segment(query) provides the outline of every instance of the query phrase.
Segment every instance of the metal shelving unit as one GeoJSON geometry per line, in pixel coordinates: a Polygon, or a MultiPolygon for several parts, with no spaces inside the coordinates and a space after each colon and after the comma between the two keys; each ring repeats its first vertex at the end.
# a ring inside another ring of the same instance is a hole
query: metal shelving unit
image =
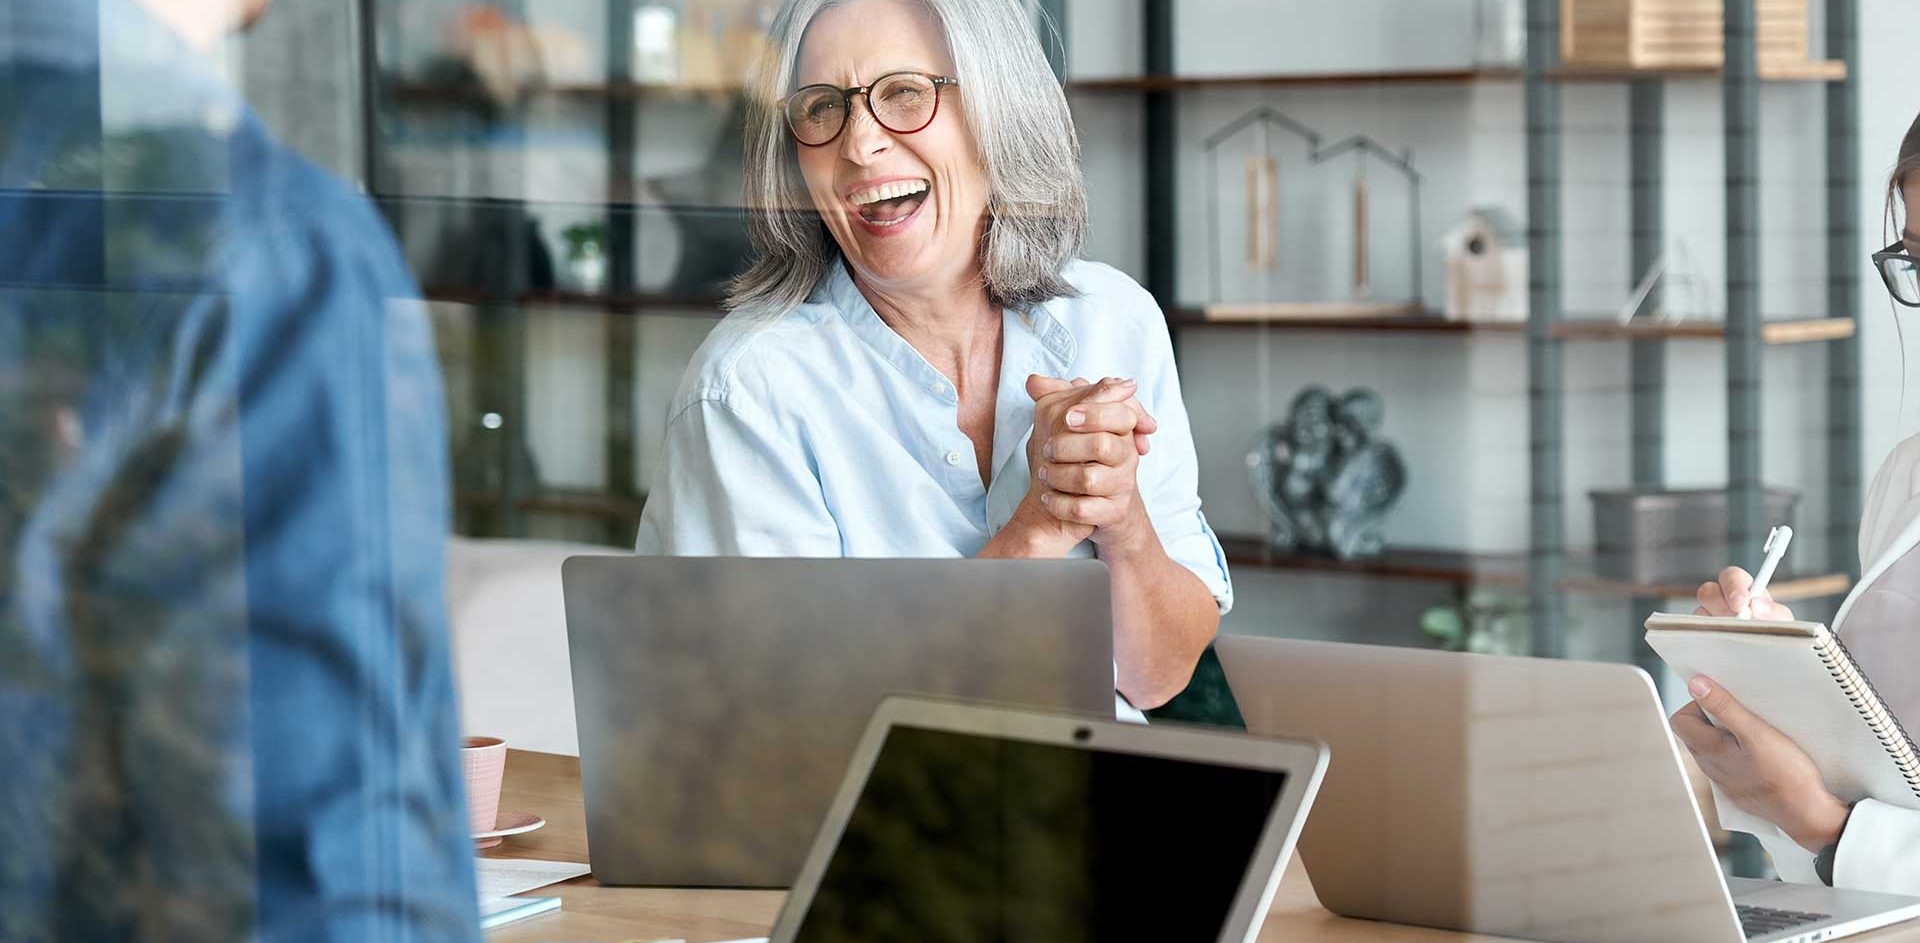
{"type": "MultiPolygon", "coordinates": [[[[607,143],[608,192],[601,207],[606,228],[607,290],[591,294],[528,284],[529,261],[523,233],[532,206],[525,198],[484,197],[456,202],[500,215],[507,243],[505,265],[489,284],[429,284],[422,289],[425,300],[472,307],[475,327],[474,414],[500,417],[500,427],[470,434],[494,436],[492,447],[471,452],[455,477],[486,480],[488,486],[456,489],[457,524],[465,532],[489,536],[525,536],[533,514],[598,520],[609,544],[629,545],[644,499],[635,486],[638,457],[635,366],[639,352],[638,317],[661,314],[720,317],[718,295],[650,295],[637,290],[635,177],[642,103],[725,98],[726,91],[631,83],[631,0],[607,0],[606,81],[531,89],[512,105],[502,107],[475,83],[393,81],[383,70],[379,54],[380,0],[358,0],[363,106],[363,184],[397,231],[403,229],[410,197],[393,189],[384,166],[383,133],[389,121],[407,111],[440,109],[513,115],[538,102],[557,99],[598,106],[607,143]],[[529,308],[561,308],[605,313],[606,488],[596,492],[542,486],[527,475],[528,434],[525,352],[529,308]]],[[[511,118],[500,118],[498,126],[511,127],[511,118]]]]}
{"type": "MultiPolygon", "coordinates": [[[[1523,68],[1197,78],[1173,74],[1174,0],[1144,0],[1145,76],[1069,83],[1077,94],[1140,93],[1145,115],[1146,285],[1167,312],[1177,349],[1183,331],[1233,329],[1363,332],[1404,331],[1436,336],[1511,335],[1525,338],[1528,364],[1529,546],[1523,558],[1506,558],[1401,548],[1371,563],[1345,563],[1267,551],[1258,538],[1228,538],[1232,562],[1246,566],[1526,587],[1535,654],[1562,657],[1567,651],[1567,594],[1594,593],[1630,598],[1637,609],[1650,610],[1693,587],[1680,579],[1640,585],[1601,578],[1568,553],[1564,537],[1565,369],[1566,344],[1582,340],[1629,343],[1632,396],[1631,481],[1640,487],[1664,484],[1666,344],[1676,338],[1721,341],[1729,370],[1729,488],[1735,509],[1729,535],[1735,547],[1756,546],[1761,527],[1760,352],[1768,344],[1827,343],[1829,382],[1830,517],[1838,531],[1859,518],[1859,406],[1858,287],[1850,276],[1859,252],[1852,222],[1857,193],[1856,0],[1827,0],[1827,60],[1784,66],[1757,62],[1753,0],[1727,0],[1727,63],[1724,68],[1645,71],[1566,69],[1559,64],[1561,0],[1527,0],[1527,59],[1523,68]],[[1459,323],[1427,317],[1208,320],[1204,312],[1180,305],[1174,251],[1176,231],[1177,108],[1180,94],[1227,88],[1459,83],[1514,80],[1523,83],[1530,257],[1530,316],[1524,324],[1459,323]],[[1728,316],[1724,324],[1633,325],[1565,315],[1561,263],[1563,85],[1579,82],[1625,83],[1630,94],[1632,277],[1639,277],[1663,251],[1665,84],[1714,79],[1724,84],[1727,125],[1728,316]],[[1827,83],[1829,311],[1825,317],[1762,321],[1758,295],[1758,90],[1763,81],[1827,83]]],[[[1843,594],[1858,575],[1848,539],[1829,539],[1829,572],[1806,575],[1776,588],[1799,599],[1843,594]]]]}

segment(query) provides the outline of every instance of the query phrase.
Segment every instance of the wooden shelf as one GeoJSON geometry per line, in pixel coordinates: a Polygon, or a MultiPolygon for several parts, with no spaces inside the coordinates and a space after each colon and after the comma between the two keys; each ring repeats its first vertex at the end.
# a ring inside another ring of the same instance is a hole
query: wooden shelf
{"type": "Polygon", "coordinates": [[[1068,92],[1089,93],[1121,93],[1210,89],[1411,84],[1455,84],[1486,80],[1520,79],[1524,74],[1518,69],[1443,69],[1371,72],[1315,73],[1201,77],[1167,76],[1149,76],[1075,80],[1065,83],[1068,92]]]}
{"type": "Polygon", "coordinates": [[[1192,310],[1199,319],[1211,322],[1250,322],[1254,323],[1312,321],[1367,321],[1428,319],[1431,315],[1414,302],[1384,302],[1351,301],[1347,302],[1258,302],[1209,304],[1192,310]]]}
{"type": "MultiPolygon", "coordinates": [[[[1274,551],[1262,537],[1219,535],[1229,566],[1436,582],[1524,590],[1527,583],[1527,558],[1520,554],[1476,554],[1420,548],[1390,548],[1379,557],[1346,562],[1318,554],[1274,551]]],[[[1697,579],[1676,578],[1646,583],[1605,578],[1595,574],[1591,557],[1571,557],[1564,561],[1565,576],[1555,585],[1563,593],[1628,597],[1690,598],[1712,574],[1703,574],[1697,579]]],[[[1778,579],[1769,587],[1775,599],[1784,602],[1842,595],[1851,589],[1851,578],[1844,573],[1801,576],[1778,579]]]]}
{"type": "MultiPolygon", "coordinates": [[[[1485,81],[1523,81],[1526,73],[1521,68],[1494,67],[1425,70],[1213,76],[1146,76],[1072,80],[1065,84],[1068,92],[1090,94],[1186,91],[1210,89],[1440,84],[1466,84],[1485,81]]],[[[1625,82],[1640,80],[1696,80],[1721,78],[1723,71],[1718,67],[1649,69],[1569,66],[1548,72],[1550,81],[1568,83],[1625,82]]],[[[1770,82],[1832,82],[1845,80],[1848,73],[1844,61],[1816,60],[1804,62],[1760,62],[1760,80],[1770,82]]]]}
{"type": "Polygon", "coordinates": [[[1258,328],[1288,331],[1389,332],[1397,331],[1423,333],[1463,334],[1479,331],[1514,333],[1509,325],[1491,324],[1482,322],[1452,321],[1432,316],[1290,318],[1258,320],[1211,320],[1195,309],[1175,309],[1173,322],[1184,328],[1219,329],[1237,329],[1258,328]]]}
{"type": "MultiPolygon", "coordinates": [[[[530,307],[540,306],[589,309],[625,314],[686,316],[691,314],[718,319],[726,314],[721,306],[724,299],[718,295],[673,295],[651,294],[611,295],[558,290],[520,292],[513,300],[516,305],[530,307]]],[[[426,301],[473,305],[495,304],[499,299],[487,292],[452,287],[430,287],[423,290],[422,296],[426,301]]]]}
{"type": "MultiPolygon", "coordinates": [[[[601,492],[570,489],[546,488],[522,498],[515,503],[520,511],[605,519],[638,520],[647,500],[644,495],[624,496],[601,492]]],[[[454,498],[456,504],[463,507],[496,508],[503,504],[503,496],[493,492],[464,489],[456,492],[454,498]]]]}
{"type": "MultiPolygon", "coordinates": [[[[1295,331],[1407,332],[1453,334],[1481,333],[1519,337],[1525,335],[1528,325],[1522,321],[1452,321],[1434,313],[1398,316],[1341,316],[1209,317],[1207,308],[1185,307],[1174,310],[1173,322],[1182,327],[1205,328],[1250,328],[1295,331]]],[[[1653,339],[1724,339],[1725,324],[1717,321],[1685,321],[1671,324],[1642,322],[1626,325],[1597,316],[1583,316],[1560,321],[1553,327],[1553,337],[1563,341],[1623,341],[1653,339]]],[[[1858,326],[1852,318],[1805,318],[1769,320],[1762,324],[1762,342],[1770,346],[1832,341],[1854,336],[1858,326]]]]}
{"type": "Polygon", "coordinates": [[[1314,553],[1274,551],[1261,537],[1219,535],[1229,565],[1279,570],[1308,571],[1402,579],[1423,580],[1464,584],[1501,584],[1523,586],[1525,581],[1525,558],[1517,556],[1476,555],[1452,551],[1417,548],[1389,548],[1380,557],[1351,561],[1344,561],[1314,553]]]}
{"type": "MultiPolygon", "coordinates": [[[[1656,338],[1675,339],[1724,339],[1726,332],[1724,323],[1716,321],[1685,321],[1672,324],[1642,323],[1623,325],[1610,321],[1580,319],[1563,321],[1555,325],[1554,336],[1567,340],[1632,340],[1656,338]]],[[[1782,345],[1828,341],[1853,337],[1857,328],[1856,322],[1849,318],[1817,318],[1763,321],[1761,330],[1762,342],[1769,345],[1782,345]]]]}
{"type": "MultiPolygon", "coordinates": [[[[1555,81],[1572,83],[1633,81],[1644,79],[1689,80],[1722,78],[1724,73],[1720,67],[1698,67],[1643,69],[1603,66],[1583,66],[1575,64],[1554,70],[1549,76],[1555,81]]],[[[1835,60],[1780,61],[1761,60],[1758,65],[1759,77],[1763,82],[1810,82],[1819,83],[1843,81],[1848,77],[1846,62],[1835,60]]]]}
{"type": "Polygon", "coordinates": [[[726,100],[744,92],[739,86],[698,87],[652,83],[569,83],[523,87],[514,101],[501,103],[483,86],[476,83],[440,83],[388,79],[383,83],[395,102],[411,104],[451,104],[469,106],[498,105],[518,105],[537,100],[569,99],[590,101],[611,99],[621,101],[657,100],[668,101],[726,100]]]}
{"type": "MultiPolygon", "coordinates": [[[[1693,598],[1700,584],[1708,580],[1711,575],[1690,581],[1679,579],[1649,583],[1638,583],[1585,575],[1566,577],[1558,583],[1563,592],[1630,597],[1693,598]]],[[[1787,602],[1842,595],[1848,592],[1852,585],[1850,577],[1843,572],[1778,579],[1769,584],[1769,592],[1777,601],[1787,602]]]]}

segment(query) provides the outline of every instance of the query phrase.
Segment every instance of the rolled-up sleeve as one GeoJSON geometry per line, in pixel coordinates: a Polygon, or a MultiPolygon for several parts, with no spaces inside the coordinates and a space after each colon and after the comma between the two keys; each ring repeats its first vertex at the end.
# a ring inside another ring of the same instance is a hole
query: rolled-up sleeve
{"type": "Polygon", "coordinates": [[[815,466],[802,449],[782,436],[771,421],[749,409],[737,409],[718,394],[697,396],[674,415],[669,424],[664,457],[655,477],[639,528],[635,550],[641,555],[842,557],[841,533],[825,502],[815,466]]]}
{"type": "Polygon", "coordinates": [[[1142,375],[1137,378],[1145,405],[1158,422],[1158,430],[1151,438],[1149,454],[1140,460],[1138,486],[1163,547],[1170,557],[1199,577],[1225,615],[1233,606],[1233,587],[1224,551],[1201,509],[1196,452],[1171,343],[1164,319],[1151,296],[1142,290],[1137,295],[1146,308],[1142,375]]]}

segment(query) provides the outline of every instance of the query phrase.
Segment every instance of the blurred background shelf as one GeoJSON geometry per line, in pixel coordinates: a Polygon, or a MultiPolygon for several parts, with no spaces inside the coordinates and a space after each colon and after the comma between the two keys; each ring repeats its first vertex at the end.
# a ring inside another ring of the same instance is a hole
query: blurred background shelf
{"type": "Polygon", "coordinates": [[[692,86],[652,83],[617,82],[613,83],[570,83],[527,86],[516,90],[513,99],[503,100],[478,82],[436,82],[401,80],[387,80],[383,86],[395,103],[422,105],[440,104],[457,105],[509,105],[544,100],[574,100],[583,102],[680,101],[709,102],[727,100],[743,93],[744,89],[737,86],[692,86]]]}
{"type": "MultiPolygon", "coordinates": [[[[1396,71],[1309,73],[1199,77],[1160,75],[1073,80],[1066,85],[1069,92],[1088,94],[1133,93],[1314,86],[1419,85],[1522,81],[1526,75],[1522,68],[1491,67],[1396,71]]],[[[1721,78],[1724,71],[1718,68],[1667,68],[1651,69],[1560,67],[1546,73],[1550,81],[1565,83],[1631,82],[1649,80],[1689,81],[1721,78]]],[[[1845,62],[1834,60],[1813,60],[1804,62],[1761,62],[1759,76],[1762,81],[1820,83],[1844,81],[1849,73],[1845,62]]]]}
{"type": "MultiPolygon", "coordinates": [[[[1474,554],[1427,548],[1391,547],[1378,557],[1347,561],[1312,553],[1276,551],[1261,537],[1243,535],[1219,535],[1230,566],[1282,571],[1423,581],[1524,590],[1527,585],[1527,560],[1524,554],[1474,554]]],[[[1561,592],[1629,598],[1682,599],[1693,597],[1699,585],[1715,577],[1711,572],[1640,582],[1607,578],[1599,574],[1593,557],[1569,556],[1557,587],[1561,592]]],[[[1773,596],[1782,602],[1837,596],[1849,591],[1853,582],[1846,572],[1785,576],[1772,583],[1773,596]]]]}
{"type": "MultiPolygon", "coordinates": [[[[1528,324],[1518,321],[1447,320],[1437,312],[1409,315],[1302,316],[1298,315],[1255,316],[1242,312],[1229,317],[1210,316],[1211,308],[1185,307],[1176,309],[1172,315],[1182,328],[1253,328],[1300,331],[1347,331],[1368,332],[1395,331],[1454,334],[1476,333],[1524,335],[1528,324]]],[[[1560,320],[1551,327],[1553,338],[1569,341],[1626,341],[1672,339],[1726,339],[1726,325],[1719,321],[1685,321],[1674,323],[1637,322],[1626,326],[1600,315],[1583,315],[1560,320]]],[[[1852,318],[1796,318],[1764,321],[1761,326],[1761,343],[1769,345],[1812,343],[1853,338],[1858,326],[1852,318]]]]}
{"type": "MultiPolygon", "coordinates": [[[[524,512],[543,513],[600,519],[611,518],[638,520],[645,504],[645,495],[621,496],[590,490],[547,487],[513,501],[514,508],[524,512]]],[[[497,491],[462,489],[455,492],[455,504],[462,508],[499,509],[505,502],[505,497],[497,491]]]]}
{"type": "MultiPolygon", "coordinates": [[[[1727,334],[1725,322],[1711,321],[1685,321],[1671,324],[1637,323],[1627,325],[1596,319],[1568,319],[1554,325],[1554,336],[1566,340],[1718,339],[1723,340],[1727,334]]],[[[1854,337],[1857,329],[1856,320],[1849,318],[1766,319],[1760,326],[1761,343],[1768,345],[1782,345],[1840,340],[1854,337]]]]}
{"type": "Polygon", "coordinates": [[[1524,556],[1479,555],[1439,549],[1391,547],[1378,557],[1346,561],[1314,553],[1276,551],[1263,537],[1221,534],[1219,539],[1230,566],[1444,582],[1463,584],[1506,583],[1517,586],[1524,586],[1524,556]]]}
{"type": "MultiPolygon", "coordinates": [[[[1584,575],[1564,577],[1558,585],[1567,592],[1638,598],[1652,597],[1665,599],[1693,597],[1699,585],[1708,579],[1662,581],[1658,583],[1634,583],[1584,575]]],[[[1776,579],[1770,585],[1771,596],[1782,603],[1840,596],[1850,591],[1853,579],[1845,572],[1776,579]]]]}
{"type": "MultiPolygon", "coordinates": [[[[627,314],[675,316],[679,317],[698,316],[718,319],[726,313],[721,307],[725,297],[718,294],[626,294],[594,293],[560,290],[536,290],[515,293],[512,304],[529,307],[575,308],[627,314]]],[[[423,289],[423,298],[428,301],[478,306],[497,304],[502,299],[485,291],[452,286],[430,286],[423,289]]]]}
{"type": "MultiPolygon", "coordinates": [[[[1569,83],[1631,81],[1653,78],[1668,80],[1688,80],[1721,79],[1725,74],[1723,69],[1712,67],[1692,67],[1645,69],[1575,66],[1561,66],[1549,73],[1554,81],[1569,83]]],[[[1764,82],[1796,82],[1821,83],[1846,81],[1849,74],[1847,62],[1835,60],[1779,61],[1762,58],[1758,64],[1758,78],[1764,82]]]]}
{"type": "Polygon", "coordinates": [[[1247,88],[1277,88],[1293,86],[1325,86],[1465,83],[1488,80],[1515,80],[1521,77],[1520,69],[1440,69],[1397,71],[1282,74],[1206,77],[1189,77],[1164,75],[1073,80],[1065,84],[1069,92],[1092,94],[1154,92],[1247,88]]]}

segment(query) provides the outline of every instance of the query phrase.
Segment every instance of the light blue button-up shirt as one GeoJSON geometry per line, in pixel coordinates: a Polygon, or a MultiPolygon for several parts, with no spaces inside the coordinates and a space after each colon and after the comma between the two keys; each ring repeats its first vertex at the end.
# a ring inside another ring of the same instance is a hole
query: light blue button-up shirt
{"type": "MultiPolygon", "coordinates": [[[[664,455],[639,527],[637,549],[640,554],[685,555],[928,558],[974,556],[1012,516],[1030,485],[1025,445],[1032,431],[1034,404],[1024,388],[1027,376],[1135,378],[1139,399],[1160,425],[1138,467],[1138,491],[1167,553],[1201,579],[1225,613],[1233,599],[1224,553],[1201,512],[1194,447],[1165,321],[1153,297],[1125,275],[1104,264],[1076,261],[1065,272],[1081,296],[1055,299],[1030,310],[1005,312],[990,484],[981,481],[972,443],[958,425],[958,396],[953,384],[878,316],[841,265],[834,265],[807,302],[780,315],[738,312],[722,321],[698,350],[673,401],[664,455]]],[[[1094,556],[1095,545],[1085,541],[1074,555],[1094,556]]]]}

